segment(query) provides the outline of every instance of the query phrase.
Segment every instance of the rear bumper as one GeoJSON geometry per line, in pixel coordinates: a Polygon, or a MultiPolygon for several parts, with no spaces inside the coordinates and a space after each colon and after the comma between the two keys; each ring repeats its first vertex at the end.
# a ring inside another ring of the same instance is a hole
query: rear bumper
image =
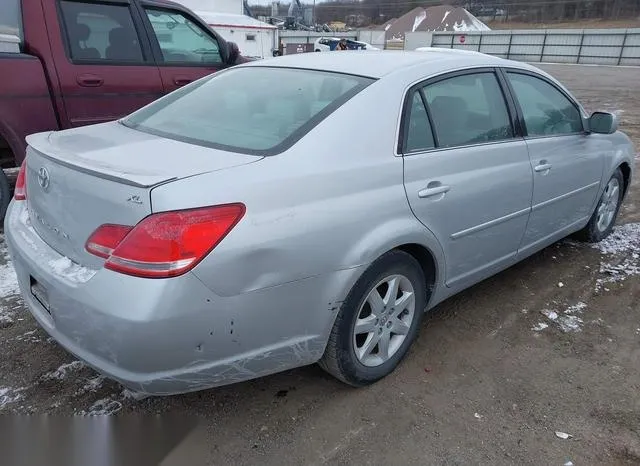
{"type": "Polygon", "coordinates": [[[322,355],[340,300],[360,273],[360,269],[351,269],[226,298],[218,297],[191,273],[167,280],[144,279],[122,275],[105,269],[93,270],[76,266],[47,245],[31,227],[24,202],[12,202],[5,218],[5,229],[8,248],[15,267],[24,301],[37,321],[59,344],[99,372],[136,391],[158,395],[181,393],[242,381],[316,362],[322,355]],[[31,284],[34,279],[46,290],[49,312],[31,293],[31,284]]]}

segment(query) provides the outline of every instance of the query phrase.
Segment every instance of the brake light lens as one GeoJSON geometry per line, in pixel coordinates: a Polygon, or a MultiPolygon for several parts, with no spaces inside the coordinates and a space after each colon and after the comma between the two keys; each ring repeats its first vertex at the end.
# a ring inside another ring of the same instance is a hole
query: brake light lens
{"type": "Polygon", "coordinates": [[[100,227],[91,235],[86,244],[86,250],[90,253],[107,259],[104,267],[120,273],[147,278],[167,278],[182,275],[190,270],[214,249],[244,216],[245,208],[244,204],[230,204],[210,207],[159,213],[148,216],[134,227],[122,225],[105,224],[100,227]]]}
{"type": "Polygon", "coordinates": [[[17,177],[15,186],[14,191],[14,199],[17,201],[22,201],[26,200],[27,196],[26,189],[26,157],[22,163],[17,177]]]}
{"type": "Polygon", "coordinates": [[[107,259],[113,253],[116,248],[133,228],[134,227],[112,224],[105,224],[98,228],[91,236],[88,240],[85,247],[87,251],[99,257],[107,259]]]}

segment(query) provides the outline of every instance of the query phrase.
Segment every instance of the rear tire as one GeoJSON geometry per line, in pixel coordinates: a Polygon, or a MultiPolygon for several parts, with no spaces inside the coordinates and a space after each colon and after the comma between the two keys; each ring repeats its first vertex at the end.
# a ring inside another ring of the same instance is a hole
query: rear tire
{"type": "Polygon", "coordinates": [[[394,371],[407,352],[417,335],[427,302],[426,280],[420,264],[410,255],[401,251],[391,251],[375,261],[355,284],[340,309],[331,332],[325,352],[318,364],[326,371],[343,382],[356,387],[366,386],[376,382],[394,371]]]}
{"type": "Polygon", "coordinates": [[[11,192],[8,178],[2,169],[0,169],[0,222],[4,219],[5,214],[11,199],[11,192]]]}
{"type": "Polygon", "coordinates": [[[575,235],[577,238],[583,241],[591,243],[596,243],[604,239],[609,236],[614,226],[621,206],[624,193],[624,178],[620,169],[617,169],[609,181],[599,200],[595,210],[587,225],[575,235]]]}

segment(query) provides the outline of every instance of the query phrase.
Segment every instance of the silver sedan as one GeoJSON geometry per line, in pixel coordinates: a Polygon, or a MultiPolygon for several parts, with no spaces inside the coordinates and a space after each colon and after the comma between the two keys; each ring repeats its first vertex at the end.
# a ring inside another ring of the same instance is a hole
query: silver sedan
{"type": "Polygon", "coordinates": [[[506,268],[572,233],[594,243],[609,235],[632,177],[634,149],[628,137],[618,131],[615,115],[598,112],[589,116],[561,83],[532,66],[483,55],[437,50],[426,53],[391,52],[295,55],[238,66],[197,81],[117,122],[29,136],[27,155],[5,223],[8,244],[25,302],[41,326],[69,351],[104,374],[139,392],[172,394],[237,382],[316,362],[337,378],[356,387],[370,384],[394,371],[416,337],[423,313],[450,296],[506,268]]]}

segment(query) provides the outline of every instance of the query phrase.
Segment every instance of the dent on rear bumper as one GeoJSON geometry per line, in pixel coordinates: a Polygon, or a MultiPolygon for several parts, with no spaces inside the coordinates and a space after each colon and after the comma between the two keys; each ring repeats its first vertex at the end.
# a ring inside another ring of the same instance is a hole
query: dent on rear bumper
{"type": "Polygon", "coordinates": [[[45,244],[30,226],[24,203],[13,202],[8,210],[5,225],[7,244],[17,272],[22,295],[31,312],[43,328],[66,349],[100,372],[134,390],[150,394],[165,395],[203,389],[242,381],[313,363],[321,357],[344,289],[349,287],[361,271],[352,269],[224,298],[214,294],[192,274],[168,280],[141,279],[122,275],[105,269],[91,270],[72,263],[45,244]],[[48,289],[53,319],[32,296],[30,290],[30,274],[48,289]]]}

